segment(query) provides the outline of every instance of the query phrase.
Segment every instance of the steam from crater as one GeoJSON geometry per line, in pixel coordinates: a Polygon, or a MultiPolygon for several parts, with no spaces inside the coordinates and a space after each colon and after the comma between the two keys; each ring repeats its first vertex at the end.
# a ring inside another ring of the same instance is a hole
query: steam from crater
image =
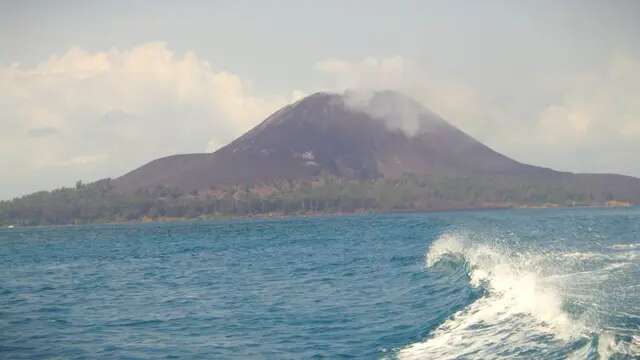
{"type": "Polygon", "coordinates": [[[424,107],[414,100],[399,93],[393,91],[355,90],[346,90],[343,96],[344,105],[351,110],[362,112],[376,119],[383,121],[388,128],[392,130],[400,130],[407,136],[411,137],[424,132],[428,132],[432,126],[445,124],[444,120],[424,107]]]}

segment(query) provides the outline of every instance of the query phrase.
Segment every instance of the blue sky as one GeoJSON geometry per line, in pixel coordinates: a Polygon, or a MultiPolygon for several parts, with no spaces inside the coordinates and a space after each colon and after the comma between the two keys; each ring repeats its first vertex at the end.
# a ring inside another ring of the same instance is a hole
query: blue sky
{"type": "Polygon", "coordinates": [[[119,175],[154,158],[170,154],[212,150],[241,134],[280,106],[319,90],[341,91],[347,88],[390,88],[405,92],[488,145],[518,160],[564,170],[587,172],[617,172],[640,177],[640,86],[639,3],[634,1],[489,1],[485,2],[433,1],[378,2],[374,1],[219,1],[185,2],[145,1],[73,1],[41,2],[1,2],[0,72],[0,167],[7,170],[0,179],[0,200],[38,190],[119,175]]]}

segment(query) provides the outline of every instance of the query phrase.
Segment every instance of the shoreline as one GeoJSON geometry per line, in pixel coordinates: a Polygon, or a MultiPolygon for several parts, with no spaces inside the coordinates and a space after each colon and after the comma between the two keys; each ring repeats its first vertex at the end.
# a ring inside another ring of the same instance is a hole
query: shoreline
{"type": "Polygon", "coordinates": [[[0,226],[0,230],[13,230],[23,228],[65,227],[99,225],[131,225],[140,224],[192,222],[226,220],[267,220],[271,219],[276,220],[299,218],[335,217],[365,215],[404,214],[412,213],[417,214],[425,214],[455,212],[475,212],[503,210],[564,209],[611,209],[632,208],[639,205],[626,202],[620,202],[616,201],[609,204],[600,204],[565,206],[556,204],[524,205],[508,204],[510,205],[491,204],[491,206],[469,207],[457,207],[437,209],[376,210],[372,209],[364,209],[353,211],[323,212],[312,212],[285,214],[286,213],[276,213],[241,215],[204,215],[196,217],[161,217],[155,218],[145,217],[141,219],[121,221],[92,222],[72,224],[21,225],[16,224],[0,226]]]}

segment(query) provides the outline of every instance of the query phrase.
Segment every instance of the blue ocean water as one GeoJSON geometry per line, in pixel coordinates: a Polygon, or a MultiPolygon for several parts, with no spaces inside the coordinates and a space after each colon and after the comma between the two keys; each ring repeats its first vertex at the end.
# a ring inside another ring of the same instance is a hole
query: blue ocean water
{"type": "Polygon", "coordinates": [[[640,359],[640,208],[624,209],[550,209],[349,216],[198,222],[1,229],[0,234],[0,358],[13,359],[144,359],[167,358],[210,359],[304,359],[312,358],[419,359],[640,359]]]}

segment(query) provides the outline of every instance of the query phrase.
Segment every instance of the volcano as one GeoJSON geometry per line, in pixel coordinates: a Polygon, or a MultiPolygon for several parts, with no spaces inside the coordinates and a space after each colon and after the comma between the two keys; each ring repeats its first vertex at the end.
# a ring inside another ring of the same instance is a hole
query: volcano
{"type": "Polygon", "coordinates": [[[396,92],[383,91],[362,95],[347,92],[343,94],[316,93],[277,111],[251,130],[227,145],[212,153],[176,155],[157,159],[114,180],[117,190],[126,191],[163,186],[175,188],[185,192],[205,190],[226,185],[256,185],[286,180],[305,180],[327,175],[349,180],[392,179],[409,174],[455,178],[467,178],[497,176],[515,181],[523,179],[548,185],[569,187],[576,191],[589,193],[592,198],[602,200],[621,199],[640,202],[640,180],[632,177],[612,174],[576,174],[523,164],[491,149],[410,98],[396,92]]]}

